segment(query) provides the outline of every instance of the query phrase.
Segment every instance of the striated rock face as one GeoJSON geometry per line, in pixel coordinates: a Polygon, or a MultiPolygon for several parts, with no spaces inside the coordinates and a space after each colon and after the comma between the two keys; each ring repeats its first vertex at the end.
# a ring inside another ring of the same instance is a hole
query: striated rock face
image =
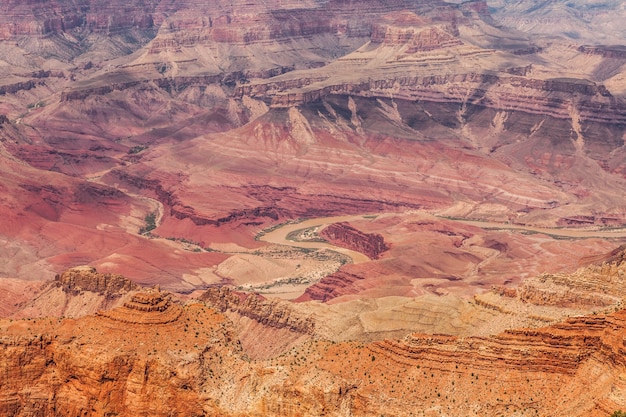
{"type": "Polygon", "coordinates": [[[169,294],[162,294],[157,287],[155,290],[137,293],[132,296],[129,301],[125,302],[122,307],[107,311],[100,311],[98,314],[113,320],[126,323],[150,325],[171,323],[177,320],[181,314],[181,308],[172,302],[169,294]]]}
{"type": "MultiPolygon", "coordinates": [[[[469,338],[459,339],[444,336],[413,334],[401,342],[389,341],[374,344],[372,348],[377,360],[390,361],[402,367],[418,366],[426,369],[424,376],[428,385],[432,383],[448,395],[446,400],[435,399],[435,403],[460,402],[459,408],[468,408],[466,400],[474,396],[482,399],[480,412],[475,411],[470,414],[496,415],[507,410],[515,403],[515,408],[524,410],[521,415],[550,415],[561,410],[581,415],[604,416],[624,400],[620,397],[612,396],[586,402],[588,390],[602,385],[602,372],[612,366],[623,367],[623,358],[617,352],[622,350],[621,338],[608,329],[612,326],[620,326],[624,317],[621,313],[611,317],[592,318],[588,317],[576,318],[552,327],[536,330],[515,330],[487,339],[469,338]],[[586,383],[574,382],[584,375],[590,376],[586,383]],[[555,407],[552,396],[565,400],[555,407]]],[[[603,392],[621,391],[621,384],[614,380],[615,385],[603,392]]],[[[418,388],[418,396],[425,390],[418,388]]]]}
{"type": "Polygon", "coordinates": [[[88,266],[82,266],[69,269],[61,274],[57,274],[54,280],[46,283],[30,299],[19,304],[12,316],[17,317],[33,317],[52,316],[79,317],[122,305],[129,295],[139,289],[138,285],[118,274],[98,273],[95,268],[88,266]]]}
{"type": "Polygon", "coordinates": [[[406,11],[400,12],[390,13],[384,16],[382,22],[373,24],[370,41],[375,44],[380,44],[388,46],[403,46],[405,55],[410,55],[417,52],[427,52],[439,49],[443,49],[461,45],[463,43],[458,37],[458,33],[452,23],[448,24],[434,24],[430,19],[421,17],[413,13],[406,11]]]}
{"type": "Polygon", "coordinates": [[[97,272],[95,268],[87,266],[78,267],[72,268],[55,277],[55,282],[59,284],[64,291],[76,295],[84,291],[88,291],[100,294],[108,298],[118,297],[122,294],[133,290],[137,290],[139,286],[119,274],[102,274],[97,272]]]}
{"type": "Polygon", "coordinates": [[[608,316],[578,317],[547,328],[513,330],[491,337],[456,337],[441,335],[411,334],[402,340],[394,339],[365,344],[313,341],[301,344],[283,355],[269,359],[249,361],[237,341],[238,335],[231,322],[222,315],[199,303],[176,307],[177,317],[169,317],[171,306],[161,310],[162,295],[155,292],[141,294],[132,303],[150,308],[125,307],[111,312],[127,318],[123,325],[115,318],[101,315],[62,320],[0,321],[0,365],[7,377],[0,380],[0,412],[7,416],[60,415],[217,415],[228,416],[297,415],[308,416],[372,415],[389,414],[407,417],[423,410],[435,410],[428,415],[473,416],[493,417],[512,412],[522,416],[570,415],[600,417],[626,405],[622,375],[626,369],[622,330],[626,320],[625,310],[608,316]],[[144,320],[161,316],[163,320],[144,320]]]}
{"type": "Polygon", "coordinates": [[[348,294],[352,294],[358,292],[358,281],[363,280],[363,276],[340,270],[323,278],[323,279],[309,287],[305,291],[303,295],[296,300],[301,302],[315,300],[325,302],[337,297],[348,294]]]}
{"type": "MultiPolygon", "coordinates": [[[[200,401],[202,388],[197,385],[201,378],[222,380],[226,376],[220,368],[233,363],[228,359],[220,366],[219,355],[238,355],[238,346],[231,341],[233,336],[225,325],[223,316],[197,306],[177,307],[179,315],[175,318],[170,317],[170,307],[163,311],[145,311],[126,307],[131,313],[118,312],[114,320],[103,316],[90,316],[77,321],[67,320],[52,325],[57,331],[44,336],[37,333],[42,326],[51,326],[47,319],[34,321],[28,330],[21,324],[3,323],[3,337],[1,343],[1,361],[9,376],[0,382],[0,413],[9,416],[57,415],[168,415],[173,412],[184,415],[215,414],[218,408],[212,400],[200,401]],[[26,331],[23,336],[14,338],[14,331],[26,331]],[[128,319],[121,324],[119,317],[128,319]],[[13,367],[20,360],[23,365],[13,367]]],[[[143,296],[132,303],[147,305],[149,296],[143,296]]],[[[213,390],[221,384],[215,380],[209,384],[213,390]]]]}
{"type": "Polygon", "coordinates": [[[215,287],[208,290],[198,298],[209,306],[225,314],[232,322],[239,342],[246,356],[255,360],[273,358],[308,341],[315,337],[317,324],[313,317],[298,311],[287,301],[276,299],[266,299],[260,295],[238,293],[226,287],[215,287]]]}
{"type": "Polygon", "coordinates": [[[568,307],[575,306],[588,306],[605,307],[617,304],[621,302],[625,290],[624,283],[626,279],[626,262],[624,258],[626,252],[622,246],[611,258],[599,264],[581,268],[571,274],[544,274],[524,281],[518,290],[518,297],[525,302],[540,305],[555,305],[568,307]]]}
{"type": "Polygon", "coordinates": [[[609,58],[626,59],[626,46],[620,45],[615,45],[611,46],[607,45],[582,45],[578,47],[578,51],[588,54],[598,55],[604,58],[609,58]]]}
{"type": "Polygon", "coordinates": [[[47,2],[33,2],[14,0],[5,2],[4,1],[0,9],[0,21],[2,28],[0,32],[0,39],[5,40],[21,36],[30,35],[42,36],[59,35],[65,32],[90,31],[113,33],[132,28],[143,29],[152,29],[155,24],[155,16],[157,1],[150,1],[139,4],[131,4],[120,2],[110,2],[105,5],[90,1],[72,2],[67,1],[47,2]]]}
{"type": "Polygon", "coordinates": [[[331,224],[322,230],[320,234],[323,238],[327,239],[333,243],[343,247],[363,253],[372,259],[378,259],[382,253],[389,249],[384,240],[383,236],[376,234],[370,234],[364,233],[356,229],[345,222],[331,224]]]}
{"type": "Polygon", "coordinates": [[[210,306],[222,312],[230,311],[249,318],[268,327],[281,328],[285,328],[291,331],[306,334],[313,334],[315,329],[315,323],[311,317],[304,316],[293,310],[289,303],[277,299],[267,300],[257,295],[251,294],[238,294],[226,287],[219,287],[207,290],[199,299],[205,302],[210,306]]]}

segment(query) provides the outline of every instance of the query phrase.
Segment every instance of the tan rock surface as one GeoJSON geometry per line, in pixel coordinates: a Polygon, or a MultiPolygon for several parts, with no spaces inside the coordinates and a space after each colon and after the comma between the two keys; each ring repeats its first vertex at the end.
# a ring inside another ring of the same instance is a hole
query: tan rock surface
{"type": "Polygon", "coordinates": [[[549,416],[556,412],[576,416],[604,416],[625,404],[621,376],[624,372],[621,329],[626,318],[623,311],[608,315],[577,317],[547,328],[514,330],[488,337],[460,337],[415,333],[403,338],[367,343],[311,341],[299,344],[280,356],[261,360],[249,360],[237,340],[239,336],[232,323],[221,314],[200,304],[181,305],[159,292],[145,292],[136,295],[126,306],[103,314],[76,319],[43,319],[1,322],[2,331],[0,363],[7,377],[0,380],[0,410],[6,415],[18,416],[72,414],[103,415],[109,413],[158,416],[171,414],[262,415],[369,415],[385,413],[403,416],[415,415],[494,416],[512,412],[524,416],[549,416]]]}
{"type": "Polygon", "coordinates": [[[606,24],[621,20],[617,2],[586,10],[588,22],[571,13],[581,4],[550,2],[535,5],[529,36],[494,23],[487,2],[276,1],[107,3],[27,2],[12,0],[0,6],[0,294],[1,314],[40,318],[0,322],[0,415],[316,415],[604,416],[625,405],[622,312],[606,316],[621,305],[623,259],[601,257],[625,242],[620,235],[586,235],[626,224],[625,85],[623,47],[586,42],[594,20],[608,26],[607,40],[619,35],[606,24]],[[257,239],[260,234],[287,221],[354,215],[332,240],[379,258],[351,264],[327,251],[280,247],[257,239]],[[129,282],[115,278],[120,272],[140,283],[189,293],[215,286],[203,296],[212,309],[186,295],[144,290],[137,294],[129,282]],[[40,289],[35,300],[27,294],[66,269],[88,263],[102,273],[70,274],[40,289]],[[221,288],[225,284],[301,300],[296,304],[221,288]],[[537,36],[533,33],[576,28],[581,40],[537,36]],[[576,270],[593,258],[598,266],[576,270]],[[41,316],[81,316],[61,320],[41,316]]]}

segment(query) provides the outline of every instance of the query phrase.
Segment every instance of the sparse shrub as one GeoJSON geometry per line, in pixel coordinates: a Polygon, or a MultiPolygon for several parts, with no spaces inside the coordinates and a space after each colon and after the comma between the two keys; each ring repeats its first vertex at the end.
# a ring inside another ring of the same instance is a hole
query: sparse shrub
{"type": "Polygon", "coordinates": [[[128,154],[130,155],[139,153],[144,150],[147,149],[147,146],[141,145],[137,145],[139,146],[135,146],[128,150],[128,154]]]}
{"type": "Polygon", "coordinates": [[[156,214],[157,213],[154,212],[147,214],[144,220],[145,220],[146,225],[141,228],[140,227],[139,233],[143,235],[148,234],[157,227],[156,224],[156,214]]]}

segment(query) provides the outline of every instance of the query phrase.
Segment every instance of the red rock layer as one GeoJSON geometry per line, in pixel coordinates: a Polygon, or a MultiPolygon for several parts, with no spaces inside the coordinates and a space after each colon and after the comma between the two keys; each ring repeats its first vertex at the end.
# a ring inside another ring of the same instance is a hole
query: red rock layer
{"type": "Polygon", "coordinates": [[[626,356],[622,329],[626,323],[626,312],[622,311],[610,316],[578,317],[548,328],[510,331],[490,338],[413,334],[402,340],[388,340],[369,344],[313,342],[301,344],[280,356],[265,360],[249,361],[241,349],[232,325],[224,316],[200,304],[172,305],[163,310],[126,308],[112,311],[115,316],[92,316],[78,319],[1,322],[0,367],[5,377],[0,380],[0,412],[7,416],[98,415],[219,415],[223,416],[302,415],[362,415],[433,416],[440,415],[493,417],[511,413],[524,417],[561,415],[603,417],[624,406],[626,388],[621,377],[626,369],[626,356]],[[178,314],[169,314],[173,307],[178,314]]]}
{"type": "Polygon", "coordinates": [[[92,267],[75,267],[55,277],[55,282],[65,291],[75,295],[84,291],[88,291],[98,293],[107,297],[114,297],[118,296],[122,293],[138,289],[138,286],[121,275],[117,274],[103,274],[97,273],[96,269],[92,267]]]}
{"type": "Polygon", "coordinates": [[[346,272],[345,268],[325,277],[317,283],[307,288],[303,294],[294,301],[298,302],[302,302],[314,300],[325,302],[343,295],[354,294],[359,292],[359,286],[354,284],[363,279],[365,277],[352,273],[346,272]]]}
{"type": "Polygon", "coordinates": [[[378,259],[382,253],[389,249],[384,240],[383,236],[376,234],[368,234],[362,232],[345,222],[331,224],[321,231],[320,236],[339,246],[345,247],[365,254],[371,259],[378,259]]]}
{"type": "Polygon", "coordinates": [[[276,299],[266,300],[259,296],[252,294],[238,294],[225,287],[208,289],[199,299],[205,302],[210,306],[224,312],[228,310],[249,318],[265,326],[277,328],[281,329],[285,328],[293,332],[308,334],[313,334],[315,328],[315,324],[311,317],[306,317],[297,313],[290,307],[289,303],[276,299]]]}
{"type": "Polygon", "coordinates": [[[0,39],[4,40],[26,35],[48,35],[87,29],[91,31],[117,32],[130,28],[149,29],[154,26],[154,14],[157,1],[144,2],[140,4],[129,4],[125,2],[109,2],[105,4],[100,4],[86,0],[78,2],[61,1],[47,2],[32,2],[16,0],[4,2],[0,8],[0,39]]]}

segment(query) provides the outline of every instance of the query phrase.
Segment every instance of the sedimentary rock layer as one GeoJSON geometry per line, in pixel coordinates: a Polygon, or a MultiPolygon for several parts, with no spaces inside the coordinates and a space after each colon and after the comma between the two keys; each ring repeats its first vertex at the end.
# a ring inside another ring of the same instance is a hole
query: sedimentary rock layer
{"type": "MultiPolygon", "coordinates": [[[[238,334],[224,316],[200,304],[178,305],[166,303],[163,308],[135,308],[130,305],[107,314],[77,319],[2,322],[0,366],[5,376],[0,382],[0,411],[9,416],[102,414],[169,415],[173,412],[189,415],[216,414],[227,416],[244,415],[343,415],[347,412],[354,415],[392,414],[401,416],[446,414],[453,416],[495,416],[510,412],[523,416],[547,416],[556,413],[577,416],[604,416],[625,404],[621,379],[626,365],[621,333],[626,317],[623,311],[607,316],[572,318],[563,323],[543,329],[509,331],[490,338],[413,334],[402,340],[388,340],[369,344],[314,342],[304,343],[277,358],[249,361],[237,341],[238,334]]],[[[158,306],[163,298],[157,293],[144,293],[130,303],[145,306],[158,306]]]]}
{"type": "Polygon", "coordinates": [[[385,242],[383,236],[376,234],[368,234],[361,232],[348,224],[343,222],[341,223],[335,223],[323,229],[320,235],[334,243],[365,254],[372,259],[377,259],[384,252],[389,249],[385,242]]]}
{"type": "Polygon", "coordinates": [[[225,287],[208,289],[199,299],[205,302],[210,306],[222,312],[231,311],[256,321],[266,326],[278,328],[285,328],[291,331],[306,334],[313,334],[315,329],[315,324],[313,318],[303,316],[291,308],[289,303],[275,299],[267,300],[259,296],[252,294],[237,293],[232,291],[225,287]]]}

